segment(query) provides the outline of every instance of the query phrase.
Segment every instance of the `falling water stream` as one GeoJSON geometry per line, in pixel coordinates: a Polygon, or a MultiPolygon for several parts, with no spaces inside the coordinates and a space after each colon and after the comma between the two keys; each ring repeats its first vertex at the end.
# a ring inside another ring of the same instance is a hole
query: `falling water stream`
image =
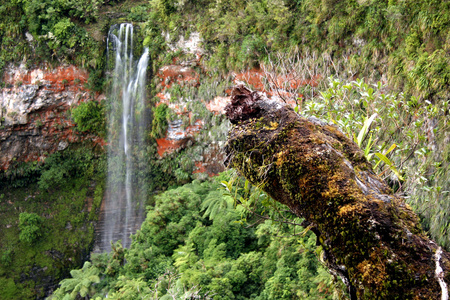
{"type": "Polygon", "coordinates": [[[114,68],[110,70],[111,86],[108,96],[108,169],[107,188],[97,231],[95,252],[111,251],[110,243],[121,240],[124,247],[128,247],[131,243],[130,234],[134,234],[140,226],[144,218],[143,202],[147,193],[144,181],[140,176],[144,167],[145,136],[144,134],[147,123],[145,104],[145,95],[146,73],[149,57],[147,47],[137,61],[133,56],[133,28],[132,24],[125,23],[112,26],[108,34],[108,61],[114,64],[114,68]]]}

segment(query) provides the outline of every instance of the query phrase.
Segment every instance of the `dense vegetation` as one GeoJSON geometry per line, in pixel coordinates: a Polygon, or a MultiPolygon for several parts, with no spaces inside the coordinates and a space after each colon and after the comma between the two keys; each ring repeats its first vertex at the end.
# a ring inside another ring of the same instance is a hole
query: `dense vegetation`
{"type": "Polygon", "coordinates": [[[148,11],[146,18],[136,18],[136,21],[144,21],[148,44],[162,43],[161,38],[156,37],[157,32],[165,29],[175,40],[180,33],[188,36],[190,32],[199,31],[204,41],[204,46],[208,54],[205,64],[213,71],[237,70],[256,65],[266,60],[268,53],[296,51],[303,57],[311,57],[318,61],[325,56],[331,58],[336,66],[336,71],[345,75],[350,71],[352,75],[381,77],[383,74],[390,84],[410,95],[414,95],[422,99],[445,99],[449,86],[450,70],[447,63],[449,59],[448,49],[450,44],[449,36],[449,3],[445,1],[358,1],[354,0],[338,1],[307,0],[303,1],[193,1],[153,0],[148,4],[137,7],[133,11],[148,11]]]}
{"type": "Polygon", "coordinates": [[[1,252],[0,263],[0,293],[2,299],[29,299],[46,296],[50,288],[55,288],[60,278],[67,277],[69,269],[78,267],[88,256],[94,239],[94,225],[97,220],[104,187],[104,167],[91,151],[69,149],[61,153],[56,153],[48,158],[44,164],[28,163],[2,177],[0,191],[0,227],[1,252]]]}
{"type": "Polygon", "coordinates": [[[105,124],[106,122],[104,109],[104,103],[99,103],[95,101],[89,101],[87,102],[83,102],[78,105],[71,110],[71,116],[73,120],[77,125],[77,130],[81,132],[86,132],[88,131],[95,134],[99,136],[106,137],[106,131],[105,124]]]}
{"type": "Polygon", "coordinates": [[[27,0],[23,1],[2,1],[0,8],[2,12],[1,25],[1,68],[8,61],[33,61],[57,59],[92,68],[92,74],[104,67],[104,61],[101,43],[93,40],[107,31],[109,18],[105,16],[110,13],[141,24],[144,34],[144,45],[149,46],[154,66],[158,66],[167,54],[167,42],[161,34],[164,30],[175,41],[181,35],[188,37],[191,32],[198,31],[204,40],[203,44],[207,54],[205,63],[211,71],[239,70],[265,62],[268,53],[297,51],[304,57],[311,57],[318,61],[324,56],[331,58],[337,67],[336,71],[345,75],[350,72],[354,75],[380,77],[384,74],[389,84],[402,89],[408,95],[414,95],[421,99],[442,99],[446,97],[450,75],[448,50],[450,45],[449,5],[447,1],[428,0],[424,1],[358,1],[354,0],[338,1],[311,0],[299,1],[211,1],[155,0],[138,2],[122,1],[86,0],[82,1],[27,0]],[[27,41],[25,33],[33,35],[33,41],[27,41]]]}
{"type": "Polygon", "coordinates": [[[91,75],[88,84],[90,89],[97,90],[102,89],[102,68],[104,60],[102,44],[94,39],[87,31],[87,26],[98,19],[99,7],[104,1],[91,0],[87,1],[78,1],[28,0],[24,1],[18,0],[10,1],[2,0],[0,7],[1,14],[0,25],[0,71],[10,62],[22,62],[29,67],[43,62],[58,63],[74,63],[88,69],[91,75]]]}
{"type": "MultiPolygon", "coordinates": [[[[153,205],[149,206],[147,218],[142,227],[135,235],[130,249],[123,249],[119,243],[113,245],[113,253],[97,255],[79,271],[72,271],[72,278],[63,280],[60,287],[51,299],[75,299],[77,295],[96,299],[133,299],[189,299],[193,298],[212,299],[332,299],[333,290],[331,277],[318,261],[320,252],[315,249],[315,235],[301,227],[259,218],[242,208],[235,209],[234,198],[221,186],[221,180],[228,179],[229,174],[223,174],[215,178],[202,182],[198,180],[155,196],[153,205]]],[[[258,190],[257,197],[269,206],[270,199],[258,190]]],[[[245,196],[244,186],[238,189],[232,188],[233,194],[245,196]]],[[[262,206],[253,213],[260,214],[265,207],[262,206]]],[[[290,216],[289,222],[294,223],[300,221],[290,216]]]]}
{"type": "Polygon", "coordinates": [[[450,248],[450,240],[448,234],[450,223],[447,216],[450,209],[449,193],[450,187],[448,180],[449,164],[449,145],[447,141],[450,122],[448,115],[449,109],[449,101],[441,101],[434,104],[429,101],[421,102],[415,97],[407,98],[404,93],[390,93],[381,82],[370,85],[361,80],[347,81],[336,78],[329,78],[327,87],[319,90],[319,95],[301,103],[303,113],[336,124],[364,150],[367,159],[371,162],[376,172],[390,184],[394,191],[405,196],[407,201],[423,219],[422,225],[429,231],[434,240],[446,248],[450,248]]]}

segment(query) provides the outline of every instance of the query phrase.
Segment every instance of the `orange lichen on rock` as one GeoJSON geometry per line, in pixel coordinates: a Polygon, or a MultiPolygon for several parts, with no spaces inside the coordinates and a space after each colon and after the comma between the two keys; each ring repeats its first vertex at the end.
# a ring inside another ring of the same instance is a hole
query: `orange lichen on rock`
{"type": "MultiPolygon", "coordinates": [[[[83,87],[88,78],[87,71],[71,65],[66,65],[55,68],[45,64],[39,68],[33,69],[27,69],[20,67],[10,67],[4,72],[3,81],[8,84],[2,89],[1,108],[0,112],[1,124],[4,128],[0,133],[0,149],[2,153],[0,160],[0,169],[7,170],[12,161],[21,162],[40,160],[56,151],[65,149],[69,143],[88,141],[93,141],[95,145],[105,146],[105,141],[101,138],[88,133],[78,134],[74,131],[75,124],[71,121],[68,111],[72,105],[76,105],[83,101],[92,100],[92,94],[83,87]]],[[[96,100],[100,99],[102,95],[96,95],[96,100]]]]}
{"type": "Polygon", "coordinates": [[[164,138],[158,138],[160,139],[156,139],[157,145],[157,151],[160,157],[162,157],[166,154],[171,153],[176,150],[182,148],[186,143],[186,141],[182,140],[175,140],[164,138]]]}
{"type": "Polygon", "coordinates": [[[191,67],[186,67],[179,65],[168,65],[170,66],[165,66],[158,71],[157,75],[160,79],[160,83],[163,88],[169,88],[172,84],[176,82],[178,83],[185,82],[193,86],[198,86],[200,77],[191,67]]]}
{"type": "Polygon", "coordinates": [[[79,89],[84,89],[83,85],[88,79],[89,75],[87,71],[76,67],[72,65],[68,65],[52,68],[48,65],[44,64],[41,68],[35,69],[31,69],[15,68],[4,73],[3,81],[14,86],[23,84],[30,85],[38,85],[45,89],[59,91],[66,89],[78,90],[79,89]]]}

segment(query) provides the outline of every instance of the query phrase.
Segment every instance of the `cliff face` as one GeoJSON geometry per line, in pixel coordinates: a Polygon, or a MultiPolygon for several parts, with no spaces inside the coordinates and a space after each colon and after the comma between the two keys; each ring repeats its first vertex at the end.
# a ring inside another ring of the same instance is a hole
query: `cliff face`
{"type": "MultiPolygon", "coordinates": [[[[1,123],[0,138],[0,150],[2,154],[0,158],[0,168],[4,170],[8,168],[13,161],[23,161],[42,160],[48,155],[59,150],[63,150],[68,147],[69,143],[78,142],[88,138],[93,139],[94,143],[103,144],[102,140],[97,137],[75,135],[73,129],[74,125],[71,121],[68,110],[73,105],[92,98],[92,94],[84,88],[84,84],[87,80],[89,75],[86,71],[71,65],[64,65],[53,69],[48,65],[43,65],[38,68],[28,69],[22,66],[10,66],[5,72],[2,80],[5,85],[0,94],[0,119],[1,123]]],[[[99,100],[102,96],[95,97],[99,100]]]]}
{"type": "Polygon", "coordinates": [[[164,136],[156,139],[158,155],[162,158],[188,147],[197,146],[201,148],[193,159],[194,164],[193,173],[205,173],[209,176],[213,176],[224,170],[223,162],[223,153],[222,149],[225,139],[224,139],[227,125],[223,124],[225,128],[219,128],[221,132],[218,137],[214,137],[207,133],[211,128],[212,118],[220,119],[224,112],[224,108],[229,98],[225,96],[217,96],[212,99],[205,98],[192,95],[177,95],[173,88],[175,86],[194,91],[194,95],[198,93],[199,87],[203,84],[200,80],[201,74],[194,68],[197,64],[198,60],[187,65],[182,62],[177,62],[160,68],[157,74],[158,86],[160,92],[156,95],[158,103],[156,105],[166,104],[172,115],[168,123],[167,130],[164,136]],[[199,112],[199,104],[204,112],[199,112]],[[197,108],[193,107],[197,104],[197,108]]]}
{"type": "Polygon", "coordinates": [[[228,127],[228,122],[224,120],[225,107],[231,98],[231,87],[236,84],[242,82],[257,88],[266,95],[278,101],[286,103],[294,107],[298,104],[297,99],[303,96],[293,91],[298,91],[298,86],[311,85],[317,85],[316,80],[305,81],[289,74],[281,75],[268,74],[262,66],[239,72],[232,72],[219,79],[208,74],[203,64],[203,50],[198,47],[198,42],[194,43],[190,40],[196,40],[197,36],[194,32],[187,43],[179,43],[170,46],[172,51],[180,51],[186,54],[191,54],[191,59],[175,58],[170,65],[165,65],[157,71],[154,79],[156,83],[156,106],[163,104],[167,105],[172,115],[169,118],[167,130],[164,136],[156,139],[159,157],[163,158],[175,152],[191,147],[201,148],[199,155],[193,155],[192,159],[195,165],[192,173],[207,173],[210,177],[224,170],[222,162],[225,156],[222,149],[225,144],[228,127]],[[275,86],[268,86],[268,80],[275,86]],[[191,43],[197,45],[190,48],[191,43]],[[214,126],[218,122],[221,126],[214,126]]]}
{"type": "MultiPolygon", "coordinates": [[[[160,67],[153,79],[156,83],[156,105],[167,104],[171,114],[165,134],[155,140],[160,159],[186,148],[196,147],[192,159],[194,167],[188,172],[197,173],[207,173],[210,177],[224,170],[223,162],[224,154],[222,148],[225,142],[228,126],[223,117],[225,105],[230,101],[230,86],[243,81],[263,91],[270,96],[278,97],[287,95],[285,90],[278,93],[265,90],[265,74],[263,69],[259,68],[228,74],[227,84],[219,87],[219,79],[212,79],[205,70],[203,64],[203,49],[199,46],[201,41],[197,33],[193,33],[186,41],[182,38],[176,44],[169,44],[170,51],[179,51],[191,58],[174,58],[171,64],[160,67]]],[[[84,87],[89,75],[87,71],[71,65],[64,65],[53,68],[46,63],[34,68],[27,68],[23,66],[11,66],[4,72],[2,80],[4,84],[0,96],[0,150],[2,154],[0,158],[0,168],[6,171],[12,162],[40,161],[53,152],[63,150],[71,143],[78,142],[88,139],[103,146],[105,142],[96,136],[87,134],[76,134],[68,111],[71,106],[93,99],[100,100],[104,95],[94,95],[84,87]]],[[[292,78],[276,78],[280,85],[286,81],[295,86],[306,84],[292,78]]],[[[293,100],[291,105],[297,104],[293,100]]]]}

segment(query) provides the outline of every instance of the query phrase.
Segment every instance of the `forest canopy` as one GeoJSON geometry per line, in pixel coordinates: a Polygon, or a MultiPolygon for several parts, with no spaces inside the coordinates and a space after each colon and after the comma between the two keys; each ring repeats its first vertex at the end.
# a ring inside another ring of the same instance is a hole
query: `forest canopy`
{"type": "MultiPolygon", "coordinates": [[[[334,290],[331,277],[319,261],[320,252],[315,245],[315,236],[304,228],[270,220],[259,220],[244,209],[234,209],[234,199],[229,195],[221,182],[230,180],[230,171],[203,182],[197,181],[172,189],[155,196],[153,205],[148,207],[147,217],[139,231],[134,236],[130,249],[123,249],[119,243],[115,244],[111,255],[101,254],[92,259],[92,264],[86,265],[79,271],[85,274],[95,274],[101,278],[99,282],[95,280],[87,281],[83,277],[73,273],[71,278],[63,280],[60,287],[51,299],[63,299],[64,295],[72,295],[70,299],[82,292],[75,289],[81,284],[91,299],[104,299],[107,293],[109,299],[143,299],[147,297],[154,299],[183,299],[194,297],[205,299],[333,299],[334,290]]],[[[244,196],[244,182],[235,185],[238,193],[244,196]]],[[[259,195],[268,201],[267,196],[258,191],[259,195]]],[[[261,213],[264,208],[260,207],[256,212],[261,213]]],[[[293,216],[291,222],[299,222],[293,216]]]]}

